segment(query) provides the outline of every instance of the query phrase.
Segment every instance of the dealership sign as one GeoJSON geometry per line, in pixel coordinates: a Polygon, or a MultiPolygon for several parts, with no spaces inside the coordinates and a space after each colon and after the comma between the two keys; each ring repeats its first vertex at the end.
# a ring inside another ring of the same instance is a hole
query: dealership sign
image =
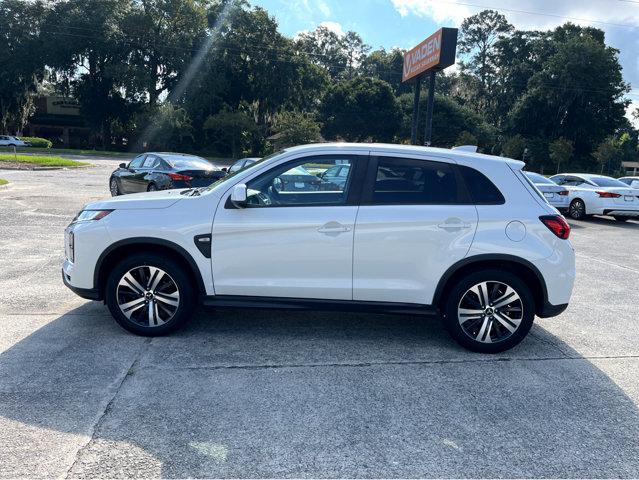
{"type": "Polygon", "coordinates": [[[403,82],[429,71],[441,70],[454,64],[455,60],[457,39],[457,29],[453,28],[442,28],[410,50],[405,53],[402,80],[403,82]]]}

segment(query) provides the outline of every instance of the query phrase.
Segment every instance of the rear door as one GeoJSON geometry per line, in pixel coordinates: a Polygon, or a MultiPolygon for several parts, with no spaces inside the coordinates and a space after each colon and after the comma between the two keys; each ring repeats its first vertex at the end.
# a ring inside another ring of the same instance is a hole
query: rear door
{"type": "Polygon", "coordinates": [[[451,265],[465,256],[471,246],[478,219],[477,211],[470,199],[455,165],[439,158],[427,159],[416,156],[411,158],[372,153],[356,224],[354,240],[353,300],[430,304],[437,284],[443,274],[451,265]]]}

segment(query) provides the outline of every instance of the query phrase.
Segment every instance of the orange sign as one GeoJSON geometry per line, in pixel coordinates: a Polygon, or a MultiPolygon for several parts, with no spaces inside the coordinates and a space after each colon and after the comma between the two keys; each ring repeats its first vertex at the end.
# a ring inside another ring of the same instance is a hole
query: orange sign
{"type": "Polygon", "coordinates": [[[457,33],[457,29],[447,28],[442,28],[426,39],[418,45],[405,53],[404,58],[403,74],[402,81],[406,81],[412,78],[432,69],[442,69],[454,63],[456,46],[457,33]]]}

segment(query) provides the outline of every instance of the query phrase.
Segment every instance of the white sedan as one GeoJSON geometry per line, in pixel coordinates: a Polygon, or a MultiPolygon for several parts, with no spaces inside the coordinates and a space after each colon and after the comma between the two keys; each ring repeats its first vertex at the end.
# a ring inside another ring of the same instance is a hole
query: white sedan
{"type": "Polygon", "coordinates": [[[532,172],[525,171],[523,172],[526,176],[543,195],[547,202],[552,206],[563,212],[568,209],[570,200],[569,197],[569,190],[566,188],[558,185],[545,176],[532,172]]]}
{"type": "Polygon", "coordinates": [[[629,176],[620,178],[618,180],[626,184],[632,188],[639,190],[639,176],[629,176]]]}
{"type": "Polygon", "coordinates": [[[613,178],[601,175],[587,174],[558,174],[549,178],[557,184],[566,187],[569,191],[569,197],[570,205],[568,209],[568,214],[571,218],[579,220],[591,215],[605,215],[614,217],[618,221],[625,221],[629,218],[639,218],[639,195],[636,189],[631,188],[626,184],[613,178]]]}
{"type": "Polygon", "coordinates": [[[19,137],[2,135],[0,137],[0,146],[8,146],[13,147],[30,146],[30,143],[24,141],[18,138],[19,137]]]}

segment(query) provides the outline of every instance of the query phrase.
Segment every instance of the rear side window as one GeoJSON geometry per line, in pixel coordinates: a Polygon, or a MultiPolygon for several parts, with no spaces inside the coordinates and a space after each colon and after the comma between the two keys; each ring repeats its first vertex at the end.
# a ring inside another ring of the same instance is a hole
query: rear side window
{"type": "Polygon", "coordinates": [[[453,204],[468,203],[468,199],[464,189],[460,183],[453,167],[449,164],[441,162],[400,158],[378,157],[376,176],[374,180],[371,203],[377,205],[402,204],[453,204]]]}
{"type": "Polygon", "coordinates": [[[505,200],[502,194],[496,186],[483,174],[477,170],[470,167],[458,165],[458,167],[474,203],[481,205],[495,205],[504,204],[505,200]]]}

